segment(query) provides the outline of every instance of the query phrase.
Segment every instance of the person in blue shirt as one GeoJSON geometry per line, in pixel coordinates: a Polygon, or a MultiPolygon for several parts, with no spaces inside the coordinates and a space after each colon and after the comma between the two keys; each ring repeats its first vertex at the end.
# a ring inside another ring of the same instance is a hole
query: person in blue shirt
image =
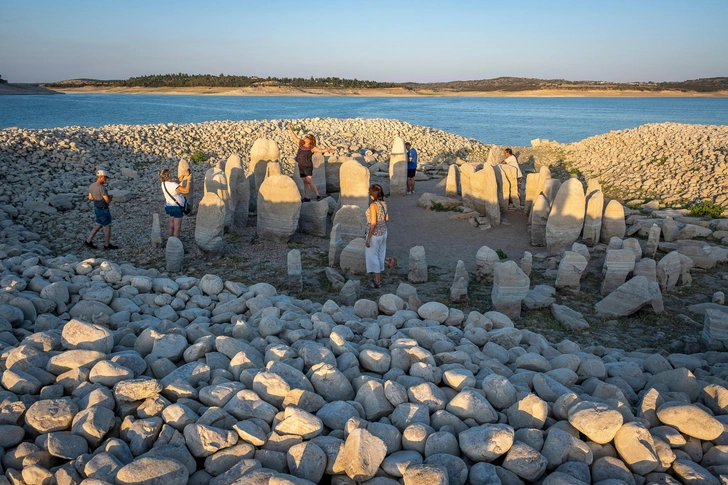
{"type": "Polygon", "coordinates": [[[406,142],[405,146],[407,158],[407,194],[414,194],[416,169],[417,169],[418,155],[416,150],[412,148],[410,142],[406,142]]]}

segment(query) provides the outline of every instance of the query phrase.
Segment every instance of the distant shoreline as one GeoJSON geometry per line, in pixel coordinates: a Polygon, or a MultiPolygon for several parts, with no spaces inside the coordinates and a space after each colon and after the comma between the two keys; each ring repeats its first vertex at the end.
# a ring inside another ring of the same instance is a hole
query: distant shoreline
{"type": "Polygon", "coordinates": [[[199,95],[222,96],[329,96],[352,97],[534,97],[553,98],[557,97],[580,98],[594,98],[598,97],[621,98],[637,97],[642,98],[728,98],[728,91],[704,92],[685,92],[676,90],[654,91],[624,90],[577,90],[561,89],[522,91],[466,91],[444,90],[411,90],[403,88],[347,89],[327,89],[280,87],[269,86],[263,87],[230,88],[218,87],[145,88],[141,87],[110,87],[87,86],[76,88],[51,88],[55,92],[69,94],[124,94],[153,95],[199,95]]]}

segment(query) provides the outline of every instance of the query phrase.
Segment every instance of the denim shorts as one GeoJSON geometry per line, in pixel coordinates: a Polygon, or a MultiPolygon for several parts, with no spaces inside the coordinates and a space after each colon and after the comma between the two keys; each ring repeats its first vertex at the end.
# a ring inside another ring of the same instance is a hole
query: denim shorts
{"type": "Polygon", "coordinates": [[[110,212],[108,208],[104,209],[94,207],[95,218],[96,224],[103,226],[111,225],[112,221],[112,217],[110,212]]]}
{"type": "Polygon", "coordinates": [[[177,218],[183,218],[184,214],[183,213],[183,209],[178,206],[165,206],[165,211],[170,217],[177,218]]]}

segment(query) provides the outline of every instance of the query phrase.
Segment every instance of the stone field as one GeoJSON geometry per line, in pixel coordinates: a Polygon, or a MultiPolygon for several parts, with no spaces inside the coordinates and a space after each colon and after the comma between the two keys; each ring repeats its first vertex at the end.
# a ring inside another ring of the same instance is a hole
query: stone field
{"type": "Polygon", "coordinates": [[[513,171],[499,167],[502,148],[393,120],[309,119],[293,123],[337,153],[314,160],[314,180],[325,199],[301,203],[301,182],[291,162],[296,149],[279,121],[0,131],[0,465],[0,483],[36,485],[171,484],[405,484],[682,485],[728,483],[728,308],[725,304],[728,219],[700,219],[681,207],[685,199],[725,203],[727,128],[665,124],[612,133],[566,146],[535,140],[532,147],[514,147],[524,170],[524,185],[519,188],[513,171]],[[384,185],[391,216],[391,251],[400,261],[381,290],[367,289],[363,266],[363,213],[368,185],[375,181],[384,185]],[[123,247],[117,253],[82,249],[82,241],[93,222],[85,192],[97,167],[111,171],[113,241],[123,247]],[[194,171],[194,216],[184,219],[181,238],[167,238],[157,171],[189,167],[194,171]],[[401,141],[411,141],[420,154],[417,196],[403,196],[401,141]],[[208,161],[195,165],[189,156],[199,149],[208,161]]]}

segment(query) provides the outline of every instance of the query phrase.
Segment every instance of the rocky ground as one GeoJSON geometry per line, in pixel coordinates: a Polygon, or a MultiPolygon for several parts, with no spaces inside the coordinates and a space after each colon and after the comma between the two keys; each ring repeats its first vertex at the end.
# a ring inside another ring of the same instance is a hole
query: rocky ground
{"type": "MultiPolygon", "coordinates": [[[[292,158],[294,146],[284,144],[283,122],[199,124],[195,125],[0,131],[0,161],[3,192],[0,196],[0,417],[1,483],[28,484],[180,483],[209,484],[498,484],[718,484],[728,482],[728,394],[725,370],[728,354],[707,349],[699,340],[701,320],[684,307],[711,300],[714,292],[727,289],[723,266],[692,270],[693,283],[664,296],[666,312],[611,320],[593,315],[605,245],[595,248],[579,294],[558,293],[557,301],[584,312],[591,328],[578,332],[565,330],[547,311],[524,311],[516,322],[490,308],[490,284],[471,284],[467,303],[449,304],[449,291],[458,258],[473,274],[475,251],[485,243],[517,262],[526,250],[535,254],[530,284],[553,284],[558,259],[541,255],[527,243],[525,216],[517,209],[504,214],[507,224],[485,231],[452,212],[426,211],[415,204],[420,195],[388,199],[403,223],[400,233],[392,220],[392,254],[405,255],[414,238],[426,245],[431,281],[415,286],[422,305],[415,312],[404,301],[407,255],[380,291],[363,289],[355,306],[340,305],[323,269],[328,260],[328,239],[296,234],[288,245],[258,241],[253,224],[227,236],[223,257],[208,259],[194,248],[189,217],[182,238],[189,250],[185,274],[166,274],[161,250],[149,246],[152,211],[162,214],[156,171],[176,167],[176,158],[198,149],[217,161],[235,150],[244,158],[255,137],[277,138],[284,160],[292,158]],[[80,246],[93,216],[83,197],[97,166],[115,172],[114,239],[124,247],[117,253],[87,252],[80,246]],[[291,248],[301,249],[306,280],[303,293],[288,292],[285,258],[291,248]]],[[[398,135],[413,141],[431,178],[417,189],[445,192],[441,182],[449,162],[486,160],[488,145],[392,120],[302,120],[303,128],[321,134],[322,146],[338,146],[339,155],[373,147],[382,161],[388,159],[385,143],[398,135]]],[[[574,147],[519,148],[520,159],[534,165],[554,159],[554,172],[574,147]]],[[[194,173],[200,182],[207,165],[198,165],[194,173]]],[[[644,215],[630,214],[636,228],[644,215]]],[[[698,183],[697,197],[710,197],[698,183]]]]}

